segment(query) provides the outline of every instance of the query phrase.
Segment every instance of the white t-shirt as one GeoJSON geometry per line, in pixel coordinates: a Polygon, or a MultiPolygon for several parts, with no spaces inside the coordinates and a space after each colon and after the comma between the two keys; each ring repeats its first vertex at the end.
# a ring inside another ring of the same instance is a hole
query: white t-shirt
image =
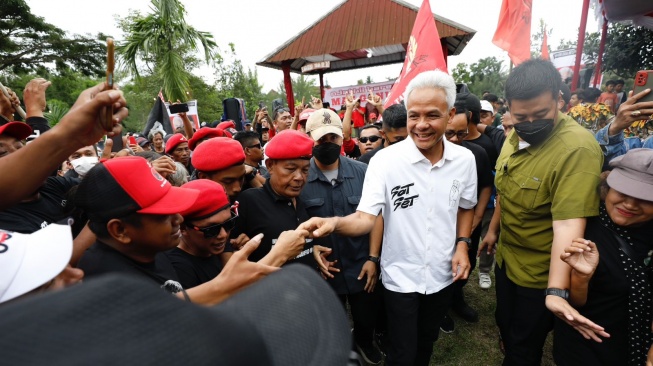
{"type": "Polygon", "coordinates": [[[444,149],[443,158],[434,165],[420,152],[410,137],[403,141],[380,150],[371,160],[365,178],[362,195],[358,210],[375,216],[382,212],[385,220],[381,263],[382,279],[385,287],[393,292],[430,294],[435,293],[451,284],[453,280],[451,263],[455,248],[457,212],[459,208],[472,209],[477,203],[477,176],[474,156],[468,149],[451,143],[443,139],[444,149]]]}

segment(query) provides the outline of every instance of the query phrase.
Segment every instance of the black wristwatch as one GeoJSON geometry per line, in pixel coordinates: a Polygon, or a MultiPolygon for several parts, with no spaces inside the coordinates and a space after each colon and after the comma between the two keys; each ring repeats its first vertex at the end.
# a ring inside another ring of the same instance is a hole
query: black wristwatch
{"type": "Polygon", "coordinates": [[[556,288],[547,288],[545,291],[545,295],[551,295],[560,297],[566,300],[570,299],[569,298],[569,290],[556,288]]]}
{"type": "Polygon", "coordinates": [[[457,238],[456,239],[456,244],[455,242],[456,246],[458,242],[465,242],[468,246],[468,247],[472,245],[472,241],[471,238],[467,237],[459,237],[457,238]]]}
{"type": "Polygon", "coordinates": [[[372,256],[368,256],[368,260],[374,263],[379,264],[380,262],[380,258],[378,257],[372,256]]]}

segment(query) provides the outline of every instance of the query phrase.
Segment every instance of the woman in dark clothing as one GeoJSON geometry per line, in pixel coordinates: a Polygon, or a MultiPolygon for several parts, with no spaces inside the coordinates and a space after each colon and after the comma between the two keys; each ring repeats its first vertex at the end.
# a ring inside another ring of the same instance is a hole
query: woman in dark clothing
{"type": "Polygon", "coordinates": [[[582,364],[601,365],[644,365],[653,340],[652,325],[653,318],[650,264],[653,246],[653,149],[633,149],[626,154],[611,161],[612,171],[603,173],[600,189],[602,202],[599,216],[588,219],[584,238],[574,240],[561,256],[562,260],[572,267],[569,302],[581,315],[604,327],[604,332],[598,332],[604,339],[587,334],[587,330],[572,327],[563,319],[556,319],[553,354],[556,364],[561,366],[582,364]]]}

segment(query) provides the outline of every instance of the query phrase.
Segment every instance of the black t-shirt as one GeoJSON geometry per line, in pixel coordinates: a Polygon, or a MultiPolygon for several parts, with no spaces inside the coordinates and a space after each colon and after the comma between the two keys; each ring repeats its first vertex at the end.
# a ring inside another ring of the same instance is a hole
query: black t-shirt
{"type": "MultiPolygon", "coordinates": [[[[249,260],[253,262],[258,261],[268,254],[283,231],[294,230],[302,223],[310,219],[300,198],[296,198],[296,207],[292,205],[292,201],[275,193],[267,180],[263,187],[251,189],[244,191],[238,196],[239,208],[239,217],[230,237],[235,237],[243,233],[252,238],[260,233],[264,234],[262,241],[256,250],[249,256],[249,260]]],[[[304,263],[314,268],[318,265],[313,258],[313,241],[308,239],[302,252],[294,259],[286,263],[304,263]]],[[[228,242],[227,247],[233,250],[228,242]]]]}
{"type": "Polygon", "coordinates": [[[209,281],[216,277],[223,268],[221,260],[218,256],[198,257],[184,251],[178,248],[173,248],[165,253],[175,270],[180,283],[186,289],[192,288],[209,281]]]}
{"type": "MultiPolygon", "coordinates": [[[[622,365],[627,364],[628,356],[628,322],[629,313],[628,304],[630,284],[626,277],[625,264],[620,255],[620,245],[613,231],[602,224],[599,217],[588,218],[584,237],[596,243],[600,257],[598,266],[590,281],[588,291],[586,305],[577,309],[581,314],[595,323],[605,328],[606,332],[610,334],[610,338],[604,338],[602,344],[586,339],[570,326],[556,318],[553,354],[557,365],[622,365]]],[[[632,241],[634,251],[642,257],[646,257],[646,253],[652,249],[651,238],[653,231],[649,224],[647,227],[633,228],[628,228],[632,241]]]]}
{"type": "Polygon", "coordinates": [[[483,134],[479,134],[481,135],[477,138],[472,140],[464,140],[476,144],[485,149],[490,162],[492,168],[496,167],[496,162],[499,154],[496,149],[495,145],[489,137],[483,134]]]}
{"type": "Polygon", "coordinates": [[[0,212],[0,229],[22,233],[32,233],[41,229],[52,223],[56,223],[68,216],[65,210],[67,192],[74,186],[79,184],[80,180],[75,178],[57,177],[49,177],[39,190],[39,196],[35,201],[23,202],[15,205],[10,208],[0,212]]]}
{"type": "Polygon", "coordinates": [[[489,187],[493,186],[493,180],[492,169],[487,154],[483,148],[473,143],[472,143],[463,140],[462,145],[471,151],[474,155],[476,164],[477,176],[477,199],[480,195],[482,188],[489,187]]]}
{"type": "Polygon", "coordinates": [[[357,160],[366,164],[369,164],[370,161],[373,156],[384,147],[382,143],[380,146],[362,155],[361,157],[357,160]]]}
{"type": "MultiPolygon", "coordinates": [[[[179,282],[176,272],[167,256],[163,253],[158,253],[155,257],[154,262],[148,263],[143,263],[135,261],[100,241],[96,241],[83,255],[80,260],[78,267],[84,271],[85,278],[90,278],[101,275],[111,273],[122,273],[139,277],[162,286],[171,281],[175,283],[179,282]]],[[[179,291],[172,291],[168,288],[165,289],[173,293],[179,291]]]]}
{"type": "MultiPolygon", "coordinates": [[[[506,138],[504,130],[496,127],[488,126],[485,130],[484,134],[490,138],[494,145],[497,154],[500,154],[503,145],[506,138]]],[[[493,168],[494,171],[494,165],[493,168]]]]}

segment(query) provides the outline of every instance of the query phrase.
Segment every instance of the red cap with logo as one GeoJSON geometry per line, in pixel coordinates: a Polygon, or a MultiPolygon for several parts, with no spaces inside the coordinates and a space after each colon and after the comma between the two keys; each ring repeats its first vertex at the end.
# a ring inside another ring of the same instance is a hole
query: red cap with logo
{"type": "Polygon", "coordinates": [[[123,217],[133,213],[164,215],[175,214],[186,210],[194,204],[200,194],[198,190],[174,187],[164,178],[142,157],[121,157],[111,159],[96,165],[90,170],[80,184],[75,197],[75,204],[84,210],[92,221],[101,222],[123,217]]]}
{"type": "Polygon", "coordinates": [[[172,153],[171,152],[180,144],[189,141],[182,134],[179,133],[175,134],[166,142],[165,149],[166,154],[172,153]]]}

